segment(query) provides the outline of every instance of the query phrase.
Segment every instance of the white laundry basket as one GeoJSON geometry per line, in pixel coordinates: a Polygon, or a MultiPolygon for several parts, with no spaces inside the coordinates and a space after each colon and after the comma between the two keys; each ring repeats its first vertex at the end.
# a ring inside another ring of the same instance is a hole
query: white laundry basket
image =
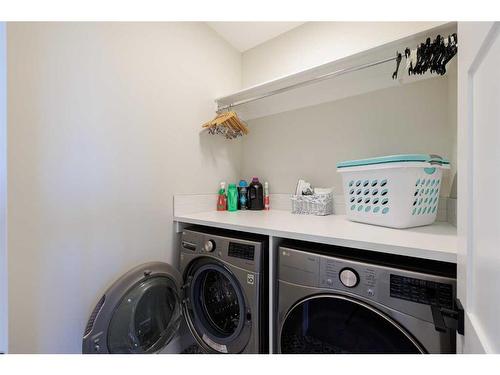
{"type": "Polygon", "coordinates": [[[420,154],[406,154],[342,162],[337,164],[337,169],[342,175],[347,217],[353,221],[361,222],[396,228],[404,228],[427,225],[435,221],[437,214],[443,169],[449,169],[449,161],[436,155],[420,154]]]}

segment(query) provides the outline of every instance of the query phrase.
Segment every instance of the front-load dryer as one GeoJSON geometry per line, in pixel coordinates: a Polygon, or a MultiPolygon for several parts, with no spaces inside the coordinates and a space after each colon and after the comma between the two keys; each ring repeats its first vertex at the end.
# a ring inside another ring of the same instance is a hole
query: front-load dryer
{"type": "Polygon", "coordinates": [[[456,266],[452,264],[331,246],[293,242],[285,242],[279,247],[278,266],[278,353],[454,353],[456,332],[452,329],[456,322],[447,317],[443,318],[449,328],[437,331],[432,309],[453,309],[456,287],[456,266]]]}
{"type": "Polygon", "coordinates": [[[180,352],[197,353],[201,352],[216,353],[268,353],[268,329],[267,238],[263,236],[247,235],[241,233],[197,227],[183,230],[180,243],[180,269],[161,262],[152,262],[141,265],[128,272],[112,284],[97,303],[91,314],[84,332],[82,353],[155,353],[180,352]]]}

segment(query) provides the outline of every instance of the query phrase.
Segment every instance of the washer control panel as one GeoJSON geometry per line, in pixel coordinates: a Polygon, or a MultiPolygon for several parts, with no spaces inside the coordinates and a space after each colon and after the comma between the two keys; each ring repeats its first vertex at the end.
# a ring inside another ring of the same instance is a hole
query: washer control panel
{"type": "Polygon", "coordinates": [[[254,260],[254,257],[255,247],[256,246],[247,244],[232,242],[229,243],[228,252],[228,256],[248,260],[254,260]]]}
{"type": "Polygon", "coordinates": [[[203,231],[198,231],[194,229],[185,229],[182,234],[180,245],[180,267],[186,266],[194,259],[200,256],[211,257],[225,261],[235,266],[258,273],[263,264],[262,254],[266,245],[265,237],[255,235],[244,238],[234,237],[229,237],[221,234],[214,234],[203,231]]]}
{"type": "Polygon", "coordinates": [[[214,240],[207,240],[204,244],[204,251],[207,252],[213,252],[216,248],[216,244],[214,240]]]}

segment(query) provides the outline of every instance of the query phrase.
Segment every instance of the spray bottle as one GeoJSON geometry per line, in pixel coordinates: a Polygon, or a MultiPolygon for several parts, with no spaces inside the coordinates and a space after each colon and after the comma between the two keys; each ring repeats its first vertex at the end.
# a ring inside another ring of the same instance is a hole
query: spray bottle
{"type": "Polygon", "coordinates": [[[220,184],[220,188],[218,193],[217,206],[217,211],[226,211],[227,209],[227,199],[225,193],[225,182],[221,182],[220,184]]]}
{"type": "Polygon", "coordinates": [[[270,208],[270,204],[269,187],[267,180],[264,184],[264,208],[265,210],[269,210],[270,208]]]}

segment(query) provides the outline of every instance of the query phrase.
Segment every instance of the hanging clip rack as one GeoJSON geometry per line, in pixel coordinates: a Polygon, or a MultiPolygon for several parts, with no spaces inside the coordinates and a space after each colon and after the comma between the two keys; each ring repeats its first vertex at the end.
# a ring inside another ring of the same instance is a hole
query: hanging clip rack
{"type": "MultiPolygon", "coordinates": [[[[455,56],[458,50],[458,41],[457,34],[453,33],[446,38],[438,35],[434,41],[428,38],[416,48],[411,50],[408,48],[405,49],[406,67],[409,75],[420,75],[424,74],[428,71],[441,75],[446,74],[446,66],[451,59],[455,56]]],[[[397,78],[400,62],[398,59],[396,70],[392,77],[393,79],[397,78]]],[[[399,57],[399,53],[396,55],[399,57]]]]}

